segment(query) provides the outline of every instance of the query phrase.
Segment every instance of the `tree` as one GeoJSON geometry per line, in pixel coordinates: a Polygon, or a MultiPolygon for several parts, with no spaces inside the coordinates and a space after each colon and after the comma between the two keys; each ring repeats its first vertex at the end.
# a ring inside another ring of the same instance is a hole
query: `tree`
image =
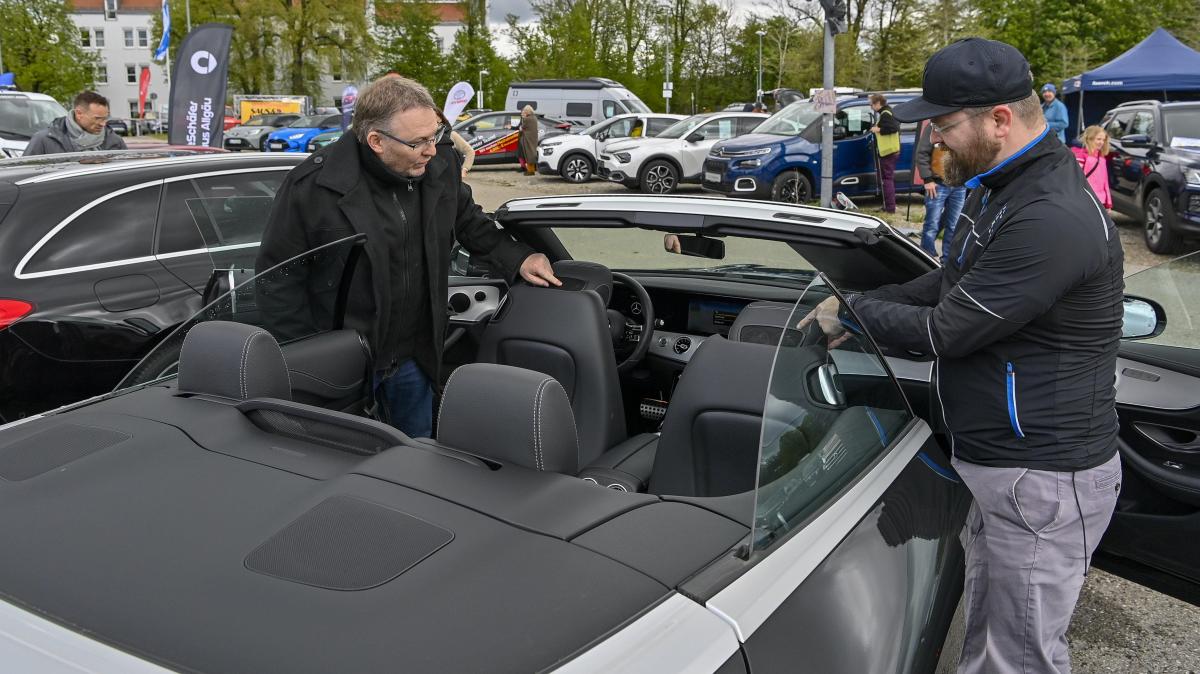
{"type": "Polygon", "coordinates": [[[419,81],[432,92],[446,92],[452,84],[447,82],[443,56],[435,40],[434,27],[439,20],[431,5],[421,0],[400,0],[377,5],[377,22],[380,45],[379,74],[392,71],[419,81]]]}
{"type": "Polygon", "coordinates": [[[60,101],[70,101],[76,94],[93,86],[96,62],[93,56],[82,48],[79,42],[80,32],[68,15],[66,5],[59,0],[0,0],[0,44],[5,69],[14,73],[17,85],[23,90],[44,93],[60,101]]]}

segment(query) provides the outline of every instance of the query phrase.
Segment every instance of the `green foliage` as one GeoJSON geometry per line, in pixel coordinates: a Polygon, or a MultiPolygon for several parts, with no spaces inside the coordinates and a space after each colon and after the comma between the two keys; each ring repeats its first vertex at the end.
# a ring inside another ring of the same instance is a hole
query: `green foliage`
{"type": "Polygon", "coordinates": [[[96,64],[94,58],[79,45],[79,30],[70,19],[65,5],[59,0],[0,0],[0,52],[5,70],[14,73],[17,86],[23,90],[48,94],[58,100],[68,102],[79,92],[92,87],[96,64]]]}
{"type": "Polygon", "coordinates": [[[395,72],[421,82],[432,92],[446,92],[453,83],[448,83],[445,60],[435,41],[434,28],[438,21],[435,11],[429,4],[420,0],[401,0],[377,4],[379,14],[378,31],[380,38],[380,56],[378,76],[388,72],[395,72]]]}

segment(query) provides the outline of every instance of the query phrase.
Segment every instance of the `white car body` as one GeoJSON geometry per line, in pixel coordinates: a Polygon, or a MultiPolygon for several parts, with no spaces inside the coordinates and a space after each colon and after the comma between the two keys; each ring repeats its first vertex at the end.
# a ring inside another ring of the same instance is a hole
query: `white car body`
{"type": "Polygon", "coordinates": [[[54,119],[68,112],[50,96],[40,93],[16,91],[0,91],[0,158],[21,157],[28,143],[28,138],[14,138],[10,136],[31,136],[35,132],[45,128],[54,119]]]}
{"type": "Polygon", "coordinates": [[[574,134],[557,136],[541,140],[538,149],[538,169],[540,173],[560,175],[569,182],[586,182],[595,172],[601,153],[610,145],[632,139],[630,132],[640,121],[642,130],[640,137],[653,137],[675,122],[687,118],[683,115],[648,113],[620,114],[574,134]]]}
{"type": "Polygon", "coordinates": [[[713,146],[719,141],[749,133],[770,115],[759,113],[733,112],[718,112],[698,115],[688,118],[686,127],[680,135],[668,138],[661,137],[633,139],[607,146],[601,156],[601,175],[614,182],[620,182],[630,188],[639,187],[647,193],[671,193],[680,182],[699,182],[704,160],[713,146]]]}

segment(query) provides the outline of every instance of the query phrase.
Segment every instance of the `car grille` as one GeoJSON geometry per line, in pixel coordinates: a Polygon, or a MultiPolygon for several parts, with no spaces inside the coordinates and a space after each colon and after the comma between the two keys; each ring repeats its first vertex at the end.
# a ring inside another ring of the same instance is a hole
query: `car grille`
{"type": "Polygon", "coordinates": [[[1187,211],[1195,213],[1200,213],[1200,194],[1190,194],[1188,204],[1187,211]]]}

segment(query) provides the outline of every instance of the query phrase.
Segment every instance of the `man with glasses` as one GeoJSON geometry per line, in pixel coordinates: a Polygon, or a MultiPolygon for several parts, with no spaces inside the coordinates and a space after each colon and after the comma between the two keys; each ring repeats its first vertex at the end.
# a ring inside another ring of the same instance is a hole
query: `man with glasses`
{"type": "MultiPolygon", "coordinates": [[[[961,538],[966,552],[965,637],[958,672],[1068,672],[1070,667],[1065,634],[1092,555],[1112,516],[1121,482],[1114,385],[1123,310],[1122,249],[1116,228],[1094,195],[1073,156],[1046,124],[1025,58],[1008,44],[969,37],[934,53],[925,66],[922,97],[896,106],[895,117],[903,122],[931,119],[932,140],[945,145],[944,182],[972,188],[955,233],[947,264],[911,282],[846,298],[861,325],[881,344],[934,357],[931,398],[958,473],[975,498],[961,538]]],[[[817,320],[833,345],[844,331],[836,299],[821,305],[801,323],[817,320]]]]}
{"type": "Polygon", "coordinates": [[[126,144],[107,124],[109,117],[109,103],[106,98],[92,91],[83,91],[75,97],[72,110],[65,116],[53,120],[48,127],[34,134],[24,151],[23,156],[117,149],[126,149],[126,144]]]}
{"type": "MultiPolygon", "coordinates": [[[[447,128],[429,92],[416,81],[390,74],[367,86],[357,100],[352,130],[292,170],[277,192],[255,267],[261,271],[312,248],[359,233],[367,235],[365,257],[353,276],[343,324],[366,335],[374,356],[374,389],[379,416],[412,437],[431,437],[433,386],[438,380],[446,323],[445,308],[451,246],[456,240],[474,256],[485,256],[508,275],[538,286],[559,285],[547,257],[515,241],[484,214],[461,177],[462,158],[450,141],[447,128]]],[[[292,275],[289,282],[259,295],[258,304],[270,329],[280,338],[308,335],[327,325],[333,305],[331,288],[314,288],[314,273],[308,278],[292,275]]]]}

